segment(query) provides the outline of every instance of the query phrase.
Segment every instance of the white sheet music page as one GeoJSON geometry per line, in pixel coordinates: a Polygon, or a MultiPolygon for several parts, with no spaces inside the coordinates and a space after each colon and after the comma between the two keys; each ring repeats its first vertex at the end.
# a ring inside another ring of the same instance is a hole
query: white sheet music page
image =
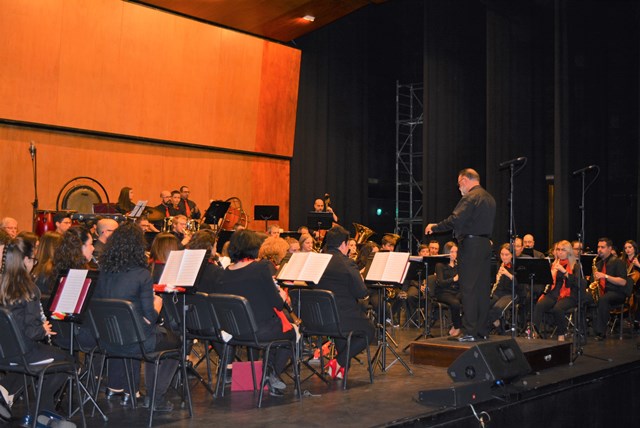
{"type": "Polygon", "coordinates": [[[378,252],[377,254],[376,252],[369,268],[365,279],[369,281],[382,281],[384,273],[386,263],[389,257],[390,252],[378,252]]]}
{"type": "Polygon", "coordinates": [[[197,250],[186,250],[181,262],[180,269],[175,285],[184,286],[193,286],[196,280],[206,254],[206,250],[202,249],[197,250]]]}
{"type": "Polygon", "coordinates": [[[409,260],[410,253],[406,253],[390,252],[389,257],[384,270],[383,281],[389,281],[398,283],[402,283],[406,274],[408,260],[409,260]]]}
{"type": "Polygon", "coordinates": [[[277,279],[294,281],[298,279],[303,267],[306,260],[311,253],[303,253],[299,252],[297,253],[293,253],[289,260],[280,271],[277,276],[277,279]]]}
{"type": "Polygon", "coordinates": [[[318,284],[328,264],[333,255],[329,254],[307,253],[309,255],[300,274],[298,279],[304,281],[310,281],[314,283],[314,284],[318,284]]]}
{"type": "Polygon", "coordinates": [[[160,279],[159,284],[165,284],[170,287],[177,286],[193,286],[198,274],[207,250],[193,250],[171,251],[160,279]]]}
{"type": "Polygon", "coordinates": [[[59,297],[56,307],[51,309],[53,311],[68,314],[74,313],[84,285],[89,270],[70,269],[65,281],[63,289],[59,297]]]}

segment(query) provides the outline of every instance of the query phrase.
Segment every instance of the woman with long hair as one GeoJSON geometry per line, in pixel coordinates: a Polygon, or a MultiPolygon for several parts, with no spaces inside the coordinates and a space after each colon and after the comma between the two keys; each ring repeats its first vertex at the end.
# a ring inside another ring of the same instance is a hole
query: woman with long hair
{"type": "Polygon", "coordinates": [[[459,336],[461,333],[462,294],[460,290],[457,262],[458,247],[455,242],[449,241],[444,246],[444,253],[449,255],[449,263],[438,263],[435,268],[436,274],[435,299],[448,305],[451,313],[452,326],[448,333],[452,336],[459,336]]]}
{"type": "MultiPolygon", "coordinates": [[[[492,289],[488,319],[492,326],[496,328],[501,335],[503,332],[503,327],[500,321],[502,314],[512,300],[512,282],[514,278],[513,259],[510,247],[510,243],[505,243],[500,248],[500,257],[501,263],[498,269],[495,282],[492,289]]],[[[516,299],[523,294],[516,280],[515,282],[516,288],[516,299]]]]}
{"type": "Polygon", "coordinates": [[[638,302],[640,298],[640,294],[638,292],[638,285],[640,285],[640,265],[638,245],[634,240],[628,240],[624,242],[623,253],[621,257],[626,263],[627,272],[627,276],[630,277],[633,282],[634,303],[632,307],[632,312],[635,311],[634,316],[634,330],[637,331],[640,327],[640,311],[637,310],[638,302]]]}
{"type": "MultiPolygon", "coordinates": [[[[170,331],[156,324],[162,305],[162,298],[154,294],[152,278],[147,267],[148,262],[145,252],[144,234],[139,226],[132,222],[128,222],[117,228],[108,241],[100,263],[101,272],[93,298],[123,299],[132,302],[144,328],[144,346],[146,351],[152,352],[180,347],[180,339],[170,331]]],[[[173,407],[172,403],[166,400],[165,395],[178,364],[176,360],[162,360],[160,364],[156,389],[155,411],[171,411],[173,407]]],[[[126,374],[123,362],[118,360],[110,360],[109,373],[108,397],[124,393],[123,404],[128,403],[131,391],[124,391],[127,387],[126,374]]],[[[145,364],[145,379],[147,394],[151,393],[154,375],[154,364],[145,364]]],[[[134,374],[134,386],[140,384],[140,373],[137,369],[134,374]]],[[[149,395],[144,400],[143,405],[149,407],[149,395]]],[[[130,351],[138,352],[137,345],[130,351]]]]}
{"type": "Polygon", "coordinates": [[[133,189],[129,187],[123,187],[120,192],[116,206],[116,210],[121,213],[124,214],[130,213],[135,206],[135,204],[133,201],[133,189]]]}
{"type": "Polygon", "coordinates": [[[53,263],[53,268],[52,275],[49,279],[48,289],[52,290],[55,282],[58,277],[66,271],[70,269],[91,269],[90,262],[92,260],[94,247],[93,244],[93,238],[88,229],[83,226],[71,226],[64,234],[60,243],[55,252],[53,263]]]}
{"type": "Polygon", "coordinates": [[[314,251],[315,243],[315,241],[311,234],[302,234],[299,240],[300,248],[300,252],[310,252],[314,251]]]}
{"type": "Polygon", "coordinates": [[[564,341],[567,328],[567,320],[565,314],[568,310],[577,306],[579,292],[586,287],[586,281],[581,279],[580,268],[577,264],[571,243],[566,240],[561,240],[555,246],[554,253],[556,257],[551,267],[551,272],[553,281],[544,294],[540,296],[534,308],[533,319],[534,325],[538,333],[540,324],[545,313],[550,313],[552,316],[552,322],[547,326],[552,327],[557,327],[557,335],[558,341],[564,341]]]}
{"type": "Polygon", "coordinates": [[[48,231],[41,236],[38,252],[38,263],[33,269],[32,273],[35,278],[35,283],[43,294],[47,294],[51,292],[50,286],[52,283],[51,279],[54,269],[54,258],[56,251],[62,240],[62,235],[54,231],[48,231]]]}
{"type": "MultiPolygon", "coordinates": [[[[30,242],[19,237],[5,245],[3,258],[5,263],[4,273],[0,277],[0,305],[9,310],[23,335],[27,349],[26,360],[33,363],[46,360],[63,361],[71,361],[70,355],[56,347],[47,345],[43,343],[47,336],[55,335],[48,320],[44,320],[40,300],[40,291],[31,278],[31,271],[35,263],[34,248],[30,242]]],[[[55,412],[55,404],[54,395],[63,385],[68,375],[64,374],[49,374],[44,379],[40,409],[55,412]]],[[[7,374],[0,383],[7,390],[10,395],[16,394],[23,385],[23,376],[16,374],[7,374]]]]}
{"type": "Polygon", "coordinates": [[[150,252],[149,266],[154,284],[158,283],[164,269],[165,264],[169,256],[170,252],[179,249],[179,242],[175,235],[165,232],[157,234],[151,245],[150,252]]]}

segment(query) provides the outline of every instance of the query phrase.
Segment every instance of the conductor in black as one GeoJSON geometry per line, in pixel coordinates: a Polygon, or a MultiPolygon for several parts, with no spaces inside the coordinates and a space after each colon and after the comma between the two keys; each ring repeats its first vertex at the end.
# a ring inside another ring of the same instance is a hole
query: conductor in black
{"type": "Polygon", "coordinates": [[[473,169],[467,168],[460,171],[458,175],[458,186],[462,196],[454,210],[447,218],[438,223],[427,224],[425,231],[427,235],[432,233],[453,230],[453,234],[459,244],[458,263],[459,282],[462,294],[463,316],[462,321],[463,333],[457,340],[464,342],[473,342],[488,335],[487,320],[489,308],[491,279],[490,274],[491,244],[490,237],[493,231],[496,207],[495,199],[480,184],[480,175],[473,169]]]}

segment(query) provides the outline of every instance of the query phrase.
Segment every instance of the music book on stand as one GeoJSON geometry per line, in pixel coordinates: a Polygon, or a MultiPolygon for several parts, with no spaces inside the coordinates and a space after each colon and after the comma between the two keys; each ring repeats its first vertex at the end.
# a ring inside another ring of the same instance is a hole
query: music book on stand
{"type": "Polygon", "coordinates": [[[392,283],[403,283],[405,279],[408,269],[410,253],[390,252],[377,252],[374,256],[370,264],[368,264],[365,270],[365,281],[392,283]]]}
{"type": "Polygon", "coordinates": [[[206,252],[206,250],[203,249],[199,250],[191,250],[171,251],[158,284],[164,284],[171,288],[177,286],[189,287],[194,285],[200,271],[206,252]]]}
{"type": "Polygon", "coordinates": [[[70,269],[67,273],[60,276],[52,292],[47,308],[54,318],[59,319],[72,319],[82,315],[87,306],[92,294],[95,283],[97,272],[84,269],[70,269]]]}
{"type": "Polygon", "coordinates": [[[282,266],[276,277],[278,280],[287,281],[299,281],[312,282],[316,284],[319,282],[332,256],[331,254],[323,254],[311,252],[300,253],[293,253],[289,259],[289,261],[282,266]]]}
{"type": "Polygon", "coordinates": [[[144,212],[145,209],[148,202],[147,200],[139,200],[134,207],[129,215],[129,217],[137,219],[137,218],[141,217],[144,212]]]}

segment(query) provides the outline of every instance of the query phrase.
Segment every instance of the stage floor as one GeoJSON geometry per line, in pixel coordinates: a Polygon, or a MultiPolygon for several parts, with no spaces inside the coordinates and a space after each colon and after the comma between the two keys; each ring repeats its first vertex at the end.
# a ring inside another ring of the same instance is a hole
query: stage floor
{"type": "MultiPolygon", "coordinates": [[[[421,330],[413,329],[395,329],[393,335],[399,343],[398,352],[414,373],[409,374],[401,364],[395,363],[384,373],[376,366],[374,384],[369,383],[365,365],[354,364],[349,377],[348,391],[342,390],[342,381],[333,381],[326,385],[315,376],[305,381],[301,386],[305,394],[302,400],[294,399],[292,381],[287,378],[288,390],[284,397],[276,398],[265,395],[262,409],[256,409],[257,395],[252,392],[231,392],[228,388],[223,398],[213,399],[200,384],[192,382],[194,417],[189,419],[188,410],[179,408],[180,396],[172,390],[169,397],[177,408],[171,413],[156,413],[153,426],[164,427],[240,426],[244,428],[263,426],[300,426],[313,427],[336,426],[346,427],[389,426],[421,420],[420,426],[428,426],[424,419],[437,418],[453,410],[426,406],[418,402],[418,392],[424,390],[446,388],[453,385],[445,368],[410,363],[409,351],[402,353],[402,348],[415,339],[421,330]]],[[[637,348],[638,337],[628,335],[623,339],[609,338],[603,342],[588,341],[582,356],[578,357],[573,365],[562,365],[531,374],[508,386],[517,392],[510,399],[534,395],[539,391],[549,392],[555,388],[563,389],[580,379],[601,377],[612,371],[636,370],[640,368],[640,352],[637,348]]],[[[99,415],[90,417],[91,407],[86,405],[88,427],[145,427],[148,415],[147,409],[122,408],[117,401],[108,402],[101,393],[99,402],[109,419],[105,424],[99,415]]],[[[386,351],[387,365],[395,358],[391,352],[386,351]]],[[[504,339],[508,336],[492,336],[491,340],[504,339]]],[[[309,374],[308,369],[303,369],[303,377],[309,374]]],[[[469,408],[456,410],[471,413],[469,408]]],[[[372,347],[372,357],[377,347],[372,347]]]]}

